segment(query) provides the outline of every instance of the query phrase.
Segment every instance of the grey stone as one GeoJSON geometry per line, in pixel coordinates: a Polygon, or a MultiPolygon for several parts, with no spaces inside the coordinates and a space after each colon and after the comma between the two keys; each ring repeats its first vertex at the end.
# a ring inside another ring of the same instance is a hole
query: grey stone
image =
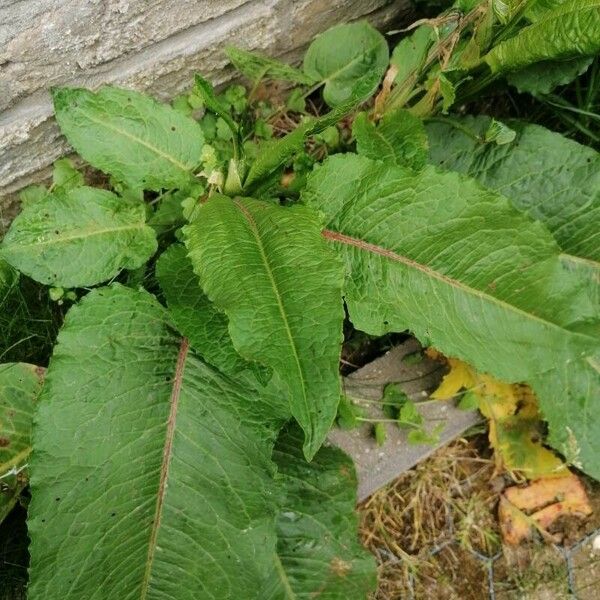
{"type": "Polygon", "coordinates": [[[409,1],[379,0],[66,0],[5,0],[0,8],[0,110],[0,195],[8,194],[47,175],[47,166],[69,150],[55,125],[48,89],[55,84],[96,88],[103,84],[116,84],[147,91],[162,100],[168,100],[190,86],[194,72],[200,72],[216,84],[224,83],[234,75],[223,51],[225,45],[234,44],[291,60],[297,60],[306,46],[316,34],[337,23],[352,20],[365,16],[375,25],[383,27],[409,10],[409,1]]]}
{"type": "Polygon", "coordinates": [[[417,404],[419,412],[423,416],[425,429],[431,431],[439,422],[444,424],[438,443],[433,445],[412,445],[408,443],[407,432],[393,423],[385,423],[387,441],[379,447],[372,435],[372,425],[366,423],[361,427],[349,430],[334,428],[328,436],[329,442],[339,447],[352,457],[356,465],[358,480],[358,500],[362,501],[380,488],[432,454],[437,449],[457,437],[480,420],[478,412],[460,410],[450,401],[428,400],[428,396],[440,384],[444,371],[439,363],[427,358],[416,364],[404,363],[403,358],[420,350],[421,346],[416,339],[411,339],[403,344],[395,347],[384,355],[344,378],[344,390],[346,395],[363,410],[367,418],[378,420],[385,419],[380,403],[387,383],[397,383],[410,399],[417,404]]]}

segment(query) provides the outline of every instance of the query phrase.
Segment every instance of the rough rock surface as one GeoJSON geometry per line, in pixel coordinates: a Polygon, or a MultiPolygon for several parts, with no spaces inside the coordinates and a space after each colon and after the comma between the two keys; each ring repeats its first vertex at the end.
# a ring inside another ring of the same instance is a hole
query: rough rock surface
{"type": "MultiPolygon", "coordinates": [[[[216,84],[225,82],[233,75],[223,51],[224,45],[233,44],[290,60],[297,59],[314,36],[334,24],[365,17],[381,28],[407,14],[410,0],[62,0],[3,0],[0,4],[0,197],[48,175],[48,165],[69,150],[54,121],[48,89],[55,85],[76,85],[95,88],[108,82],[147,91],[160,99],[169,99],[189,86],[194,72],[200,72],[216,84]]],[[[0,205],[0,221],[9,212],[8,197],[0,205]]]]}

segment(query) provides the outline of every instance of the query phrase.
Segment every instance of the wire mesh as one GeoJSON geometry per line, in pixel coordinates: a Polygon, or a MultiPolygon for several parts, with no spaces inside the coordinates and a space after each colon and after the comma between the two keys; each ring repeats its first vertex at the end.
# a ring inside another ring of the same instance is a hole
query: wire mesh
{"type": "MultiPolygon", "coordinates": [[[[581,554],[587,551],[589,546],[591,551],[589,565],[594,564],[600,569],[600,551],[593,543],[596,537],[600,536],[600,526],[571,545],[555,544],[551,545],[563,559],[566,573],[567,599],[572,600],[591,600],[600,599],[600,578],[594,573],[592,582],[584,580],[590,571],[577,563],[581,554]]],[[[442,535],[439,542],[432,546],[425,552],[420,552],[420,558],[433,557],[449,547],[456,546],[467,552],[480,563],[487,577],[487,599],[492,600],[498,600],[497,580],[495,571],[498,561],[504,557],[504,552],[502,548],[490,555],[460,544],[455,535],[453,518],[448,518],[446,526],[447,530],[442,535]]],[[[423,596],[418,594],[416,590],[416,580],[414,574],[409,568],[407,578],[408,595],[398,597],[397,600],[426,600],[423,596]]],[[[405,558],[396,555],[387,548],[377,548],[376,553],[382,563],[399,565],[406,562],[405,558]]],[[[527,600],[537,596],[525,594],[508,595],[504,594],[503,598],[513,598],[520,600],[527,600]]],[[[562,600],[565,596],[552,597],[545,595],[548,600],[562,600]]],[[[487,600],[482,596],[481,600],[487,600]]]]}

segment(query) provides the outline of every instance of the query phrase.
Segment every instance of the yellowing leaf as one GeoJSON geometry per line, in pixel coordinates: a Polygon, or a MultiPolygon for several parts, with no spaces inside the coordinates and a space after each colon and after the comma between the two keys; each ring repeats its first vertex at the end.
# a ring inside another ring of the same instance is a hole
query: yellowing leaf
{"type": "MultiPolygon", "coordinates": [[[[470,390],[476,386],[475,371],[466,363],[457,359],[449,358],[446,360],[450,368],[449,372],[443,379],[439,387],[431,394],[431,398],[436,399],[443,400],[452,398],[458,395],[462,390],[470,390]]],[[[443,356],[428,349],[427,354],[432,358],[440,358],[443,356]]]]}
{"type": "Polygon", "coordinates": [[[519,415],[508,417],[496,425],[496,448],[508,468],[519,471],[529,479],[535,478],[543,474],[547,477],[568,475],[569,471],[560,458],[549,449],[541,445],[540,419],[523,418],[520,412],[519,415]]]}
{"type": "Polygon", "coordinates": [[[536,397],[529,386],[518,384],[506,384],[486,374],[480,374],[468,364],[455,358],[445,358],[433,349],[428,349],[428,355],[433,358],[443,358],[451,368],[439,387],[430,396],[435,399],[447,399],[455,397],[463,391],[467,391],[489,423],[489,441],[495,452],[498,471],[503,467],[512,471],[517,471],[529,479],[541,477],[553,477],[569,475],[569,471],[559,457],[542,445],[541,420],[536,397]]]}

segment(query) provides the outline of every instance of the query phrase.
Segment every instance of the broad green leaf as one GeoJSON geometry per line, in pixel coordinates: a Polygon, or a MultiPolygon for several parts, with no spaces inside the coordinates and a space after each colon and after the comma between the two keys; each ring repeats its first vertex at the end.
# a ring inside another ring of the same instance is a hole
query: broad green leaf
{"type": "Polygon", "coordinates": [[[366,113],[359,113],[354,121],[352,130],[357,142],[357,153],[376,160],[383,160],[399,165],[407,166],[417,170],[421,169],[427,163],[428,147],[428,139],[422,121],[408,112],[400,109],[385,114],[377,125],[370,121],[366,113]]]}
{"type": "Polygon", "coordinates": [[[545,16],[548,12],[553,10],[565,3],[565,0],[534,0],[526,7],[525,16],[532,22],[538,21],[545,16]]]}
{"type": "Polygon", "coordinates": [[[1,523],[18,500],[19,495],[27,483],[27,464],[31,449],[31,433],[34,409],[42,384],[43,369],[24,363],[0,363],[0,521],[1,523]]]}
{"type": "Polygon", "coordinates": [[[274,598],[312,598],[327,588],[327,598],[345,600],[348,589],[371,590],[375,572],[373,561],[356,541],[355,480],[350,460],[337,450],[324,449],[314,458],[314,466],[302,462],[299,436],[281,438],[275,458],[286,452],[290,458],[277,471],[271,457],[281,418],[255,391],[203,364],[174,330],[167,313],[150,294],[116,285],[92,291],[69,313],[49,368],[35,426],[35,453],[32,459],[32,501],[29,512],[29,533],[32,540],[29,599],[102,600],[128,600],[174,598],[178,600],[268,598],[269,590],[278,590],[274,598]],[[299,578],[303,567],[284,551],[293,546],[300,552],[311,573],[299,578]],[[286,525],[293,510],[299,517],[295,530],[286,525]],[[309,542],[300,546],[296,531],[309,542]],[[280,595],[282,576],[289,585],[280,595]]]}
{"type": "Polygon", "coordinates": [[[256,395],[202,363],[174,331],[166,312],[149,293],[116,286],[94,290],[69,312],[51,361],[37,415],[34,437],[36,450],[31,461],[32,500],[29,512],[29,532],[31,539],[30,600],[57,598],[89,600],[171,598],[195,600],[202,597],[256,598],[271,568],[276,541],[277,491],[273,480],[274,470],[270,457],[274,437],[273,416],[256,395]]]}
{"type": "Polygon", "coordinates": [[[238,71],[242,73],[252,81],[257,82],[264,78],[309,85],[316,82],[313,79],[298,69],[278,60],[267,57],[232,46],[227,46],[226,51],[228,57],[238,71]]]}
{"type": "Polygon", "coordinates": [[[526,92],[536,95],[549,93],[557,86],[569,84],[587,70],[593,59],[589,57],[577,57],[572,59],[560,61],[542,61],[535,63],[517,71],[506,73],[506,80],[521,93],[526,92]]]}
{"type": "Polygon", "coordinates": [[[427,25],[422,25],[408,36],[404,38],[397,44],[392,53],[390,60],[390,64],[396,67],[398,72],[395,79],[395,83],[401,85],[409,80],[416,82],[421,70],[425,63],[429,49],[433,43],[432,36],[432,29],[427,25]]]}
{"type": "Polygon", "coordinates": [[[282,207],[250,199],[230,199],[223,196],[213,196],[201,209],[196,219],[185,229],[186,243],[192,263],[207,297],[229,317],[229,332],[235,348],[245,358],[272,368],[287,390],[288,408],[305,432],[304,453],[310,459],[321,445],[335,417],[340,395],[338,367],[342,331],[343,311],[341,299],[342,273],[341,266],[321,237],[319,225],[311,212],[304,207],[282,207]]]}
{"type": "Polygon", "coordinates": [[[257,158],[251,166],[243,186],[244,192],[250,192],[276,172],[295,154],[303,150],[305,140],[311,136],[315,135],[336,124],[363,102],[378,84],[372,85],[379,75],[371,73],[356,84],[347,100],[337,106],[327,113],[317,118],[309,118],[303,122],[291,132],[278,140],[263,144],[257,158]]]}
{"type": "Polygon", "coordinates": [[[560,254],[560,260],[564,268],[576,274],[587,286],[589,296],[593,303],[600,307],[600,263],[598,262],[567,254],[560,254]]]}
{"type": "Polygon", "coordinates": [[[494,73],[516,70],[540,61],[571,58],[579,56],[594,56],[600,52],[600,0],[569,0],[558,7],[543,14],[538,21],[521,30],[513,37],[495,46],[484,58],[494,73]]]}
{"type": "MultiPolygon", "coordinates": [[[[426,345],[433,345],[447,355],[459,357],[481,371],[508,382],[528,382],[535,385],[545,379],[559,390],[565,387],[563,371],[571,362],[594,355],[598,346],[598,312],[581,280],[561,265],[559,248],[543,226],[524,217],[501,196],[456,173],[440,173],[429,167],[418,173],[354,155],[332,156],[310,176],[303,198],[308,205],[323,212],[327,230],[323,233],[346,261],[348,277],[345,297],[351,319],[357,328],[376,335],[409,329],[426,345]]],[[[558,419],[557,397],[535,387],[551,430],[564,430],[564,421],[558,419]]],[[[574,422],[573,433],[580,445],[594,427],[598,438],[597,420],[582,427],[574,422]]],[[[596,457],[587,446],[580,457],[586,469],[595,470],[596,457]]],[[[576,411],[581,399],[570,408],[576,411]]],[[[584,399],[592,404],[594,395],[584,399]]]]}
{"type": "Polygon", "coordinates": [[[95,93],[81,88],[57,88],[52,91],[57,120],[62,132],[78,153],[93,166],[113,176],[130,187],[154,190],[183,187],[192,180],[192,171],[199,163],[203,140],[203,134],[198,123],[167,105],[160,104],[148,96],[129,90],[111,87],[104,87],[95,93]]]}
{"type": "Polygon", "coordinates": [[[264,600],[324,598],[330,600],[365,599],[376,587],[376,572],[374,558],[360,544],[356,535],[358,520],[354,508],[356,501],[356,477],[353,463],[339,448],[322,447],[308,467],[301,452],[302,434],[295,427],[282,434],[277,442],[273,456],[285,495],[277,526],[279,563],[268,586],[258,598],[264,600]]]}
{"type": "Polygon", "coordinates": [[[231,341],[228,330],[228,321],[226,315],[219,311],[215,307],[201,290],[186,249],[182,244],[174,244],[163,253],[157,262],[156,274],[163,292],[166,298],[170,313],[178,328],[190,341],[191,346],[207,362],[229,376],[235,376],[252,365],[238,354],[231,341]]]}
{"type": "Polygon", "coordinates": [[[537,125],[513,122],[507,124],[518,133],[514,143],[504,145],[484,144],[478,140],[490,125],[489,117],[466,117],[455,121],[455,125],[443,122],[431,122],[427,126],[430,144],[430,156],[433,163],[445,169],[461,172],[474,177],[485,186],[506,196],[516,207],[547,226],[565,252],[600,262],[600,155],[595,151],[537,125]]]}
{"type": "Polygon", "coordinates": [[[557,361],[556,370],[552,377],[540,376],[531,383],[539,398],[541,410],[550,424],[548,442],[564,456],[567,462],[576,466],[596,479],[600,479],[600,429],[597,418],[600,393],[600,354],[578,358],[568,363],[557,361]]]}
{"type": "Polygon", "coordinates": [[[305,74],[312,79],[324,82],[323,97],[328,106],[334,107],[348,100],[352,95],[354,87],[364,79],[370,82],[370,93],[374,92],[382,78],[388,65],[389,54],[387,42],[380,33],[365,21],[355,23],[338,25],[317,36],[306,52],[303,65],[305,74]]]}
{"type": "Polygon", "coordinates": [[[74,166],[72,161],[67,158],[63,158],[54,162],[53,167],[53,189],[61,188],[64,192],[84,185],[84,180],[83,176],[74,166]]]}
{"type": "Polygon", "coordinates": [[[77,287],[94,285],[107,280],[116,275],[123,269],[133,269],[143,265],[154,253],[157,247],[154,231],[145,224],[145,208],[143,204],[130,202],[108,191],[89,187],[79,187],[67,193],[51,194],[24,209],[13,222],[0,247],[0,256],[16,268],[39,282],[57,287],[77,287]]]}

